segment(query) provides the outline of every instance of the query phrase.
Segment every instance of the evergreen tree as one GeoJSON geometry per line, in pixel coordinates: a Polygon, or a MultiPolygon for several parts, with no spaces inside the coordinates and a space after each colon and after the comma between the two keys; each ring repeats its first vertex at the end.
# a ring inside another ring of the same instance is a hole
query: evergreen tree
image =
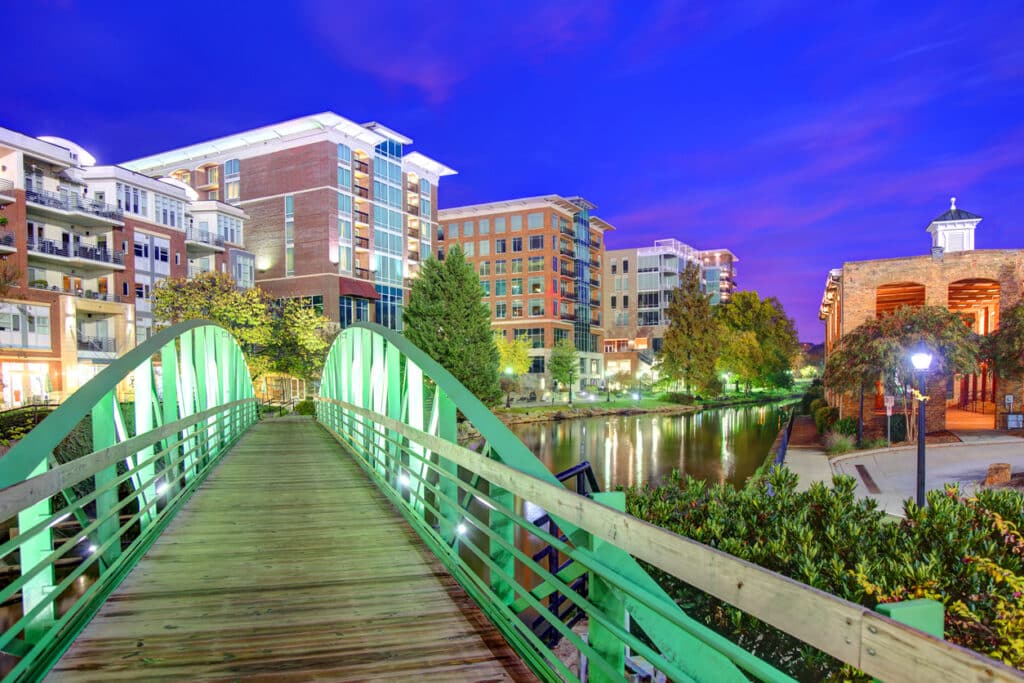
{"type": "Polygon", "coordinates": [[[700,269],[691,262],[681,275],[680,284],[674,291],[667,311],[668,325],[659,359],[659,368],[662,374],[674,380],[681,380],[685,391],[697,386],[702,390],[710,384],[715,376],[715,364],[719,354],[719,336],[718,326],[714,319],[709,296],[701,290],[700,269]]]}
{"type": "Polygon", "coordinates": [[[573,386],[579,375],[579,357],[575,346],[567,339],[563,339],[556,343],[552,350],[549,362],[549,370],[553,380],[567,386],[569,391],[569,404],[572,405],[573,386]]]}
{"type": "Polygon", "coordinates": [[[491,328],[490,308],[482,301],[483,291],[477,274],[466,261],[461,247],[454,245],[443,262],[433,258],[427,259],[413,283],[408,304],[403,310],[404,335],[456,377],[462,384],[487,405],[495,405],[501,397],[499,382],[499,354],[491,328]]]}

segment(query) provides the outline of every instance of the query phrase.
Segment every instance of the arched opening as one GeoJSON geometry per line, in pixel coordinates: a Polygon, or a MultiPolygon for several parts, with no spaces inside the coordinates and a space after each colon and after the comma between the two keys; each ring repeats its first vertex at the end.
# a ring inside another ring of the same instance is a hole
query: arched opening
{"type": "Polygon", "coordinates": [[[903,306],[923,306],[925,302],[925,286],[919,283],[911,282],[899,282],[879,286],[876,290],[876,317],[891,313],[903,306]]]}
{"type": "MultiPolygon", "coordinates": [[[[958,432],[995,429],[997,378],[994,369],[983,364],[977,372],[967,375],[956,375],[951,378],[947,390],[947,429],[958,432]]],[[[948,309],[965,315],[967,324],[978,334],[985,335],[998,328],[1000,286],[997,280],[982,278],[969,278],[950,283],[948,287],[948,309]]]]}

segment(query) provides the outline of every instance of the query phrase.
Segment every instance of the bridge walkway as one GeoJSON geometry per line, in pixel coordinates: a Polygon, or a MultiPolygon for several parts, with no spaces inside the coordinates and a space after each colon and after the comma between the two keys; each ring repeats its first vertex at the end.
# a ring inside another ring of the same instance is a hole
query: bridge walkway
{"type": "Polygon", "coordinates": [[[426,680],[471,681],[534,680],[534,676],[357,465],[322,428],[309,418],[278,418],[257,423],[210,476],[52,670],[50,680],[332,680],[426,680]]]}

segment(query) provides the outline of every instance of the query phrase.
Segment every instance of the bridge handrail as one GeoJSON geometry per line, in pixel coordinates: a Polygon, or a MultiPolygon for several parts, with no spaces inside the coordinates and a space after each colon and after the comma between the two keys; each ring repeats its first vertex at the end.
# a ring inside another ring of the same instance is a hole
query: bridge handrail
{"type": "Polygon", "coordinates": [[[205,321],[188,321],[163,330],[104,369],[28,433],[0,462],[0,520],[15,519],[19,534],[0,544],[0,560],[19,574],[0,583],[0,604],[21,596],[21,614],[0,635],[0,651],[18,659],[2,680],[37,679],[50,668],[232,444],[258,419],[258,405],[242,351],[226,329],[205,321]],[[89,414],[92,419],[92,451],[60,465],[54,449],[89,414]],[[134,425],[130,430],[117,392],[128,392],[127,379],[132,381],[134,425]],[[64,528],[72,516],[80,530],[69,536],[57,536],[55,527],[64,528]],[[79,594],[75,581],[97,573],[99,577],[79,594]],[[70,562],[72,569],[57,581],[54,567],[70,562]],[[75,591],[69,604],[63,592],[75,591]]]}
{"type": "MultiPolygon", "coordinates": [[[[965,680],[1020,681],[1020,673],[984,655],[939,639],[899,623],[872,610],[817,589],[568,491],[565,487],[535,478],[459,445],[409,427],[403,423],[349,403],[323,398],[319,401],[335,405],[364,418],[368,426],[394,432],[468,471],[472,476],[520,497],[632,555],[867,673],[887,681],[926,680],[929,675],[965,680]]],[[[656,598],[630,582],[592,550],[571,547],[548,535],[543,540],[559,546],[561,551],[674,623],[676,617],[656,598]]],[[[724,654],[749,673],[777,680],[785,676],[767,666],[756,665],[754,656],[733,645],[736,650],[724,654]]],[[[459,487],[494,510],[498,504],[477,486],[460,481],[459,487]]],[[[531,524],[511,510],[498,509],[526,529],[531,524]]],[[[430,467],[440,477],[451,476],[444,468],[432,463],[430,467]]],[[[711,647],[722,647],[723,642],[709,638],[711,647]]],[[[486,522],[473,525],[487,535],[486,522]]],[[[414,451],[405,448],[408,456],[417,457],[414,451]]],[[[590,609],[587,616],[600,618],[590,609]]],[[[704,634],[691,633],[703,640],[704,634]]],[[[688,624],[676,623],[685,630],[688,624]]]]}

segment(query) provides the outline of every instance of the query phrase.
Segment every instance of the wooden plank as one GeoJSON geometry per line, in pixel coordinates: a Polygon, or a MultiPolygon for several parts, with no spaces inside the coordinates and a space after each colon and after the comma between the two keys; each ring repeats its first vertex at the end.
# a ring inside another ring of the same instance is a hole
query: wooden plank
{"type": "Polygon", "coordinates": [[[516,681],[536,679],[469,598],[439,564],[352,459],[340,452],[335,441],[313,421],[280,419],[257,424],[227,456],[51,671],[53,680],[376,680],[516,681]]]}
{"type": "Polygon", "coordinates": [[[906,653],[908,662],[933,657],[948,670],[962,672],[963,678],[954,680],[1024,681],[1022,673],[984,655],[959,647],[899,624],[860,605],[842,599],[615,510],[518,471],[465,448],[430,435],[416,432],[403,424],[346,403],[343,407],[419,442],[426,447],[490,482],[546,510],[550,515],[586,531],[712,595],[719,598],[829,654],[889,683],[923,680],[909,663],[900,668],[887,662],[898,662],[906,653]],[[886,622],[885,636],[865,643],[866,627],[886,622]]]}

